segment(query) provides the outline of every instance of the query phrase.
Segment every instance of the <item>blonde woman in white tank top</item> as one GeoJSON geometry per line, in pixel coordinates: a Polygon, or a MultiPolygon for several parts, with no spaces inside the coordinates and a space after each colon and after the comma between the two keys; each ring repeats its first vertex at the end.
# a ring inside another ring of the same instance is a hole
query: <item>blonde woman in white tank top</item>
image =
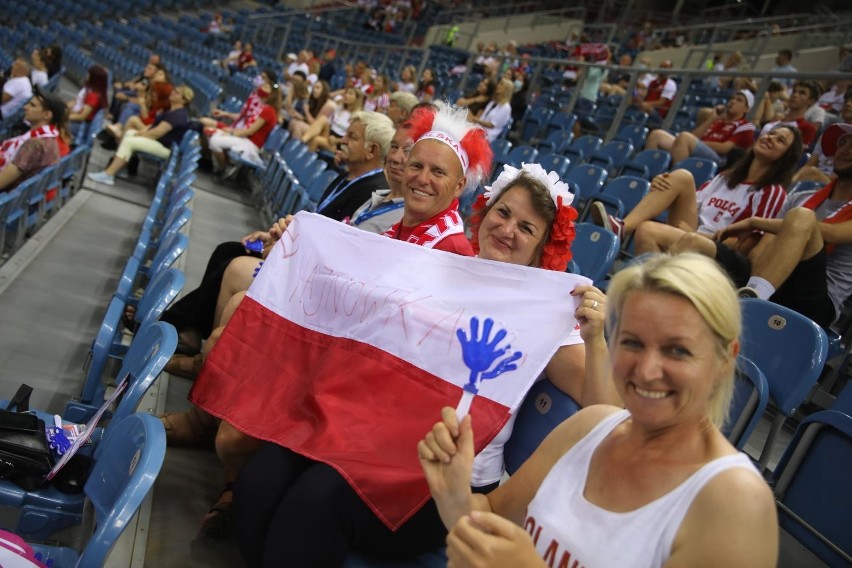
{"type": "MultiPolygon", "coordinates": [[[[693,253],[673,257],[661,256],[621,271],[611,282],[607,306],[610,343],[609,357],[587,350],[586,373],[611,375],[626,410],[604,405],[588,407],[557,427],[513,477],[488,495],[473,495],[469,490],[472,458],[472,431],[469,417],[457,422],[453,408],[444,409],[442,419],[418,446],[418,453],[442,519],[450,532],[447,552],[451,566],[528,567],[554,566],[615,567],[774,567],[777,561],[778,529],[773,494],[747,458],[730,445],[720,431],[732,393],[734,361],[739,348],[740,312],[733,286],[712,261],[693,253]]],[[[586,295],[578,316],[599,318],[598,302],[586,295]]],[[[598,326],[584,326],[586,333],[603,333],[598,326]]]]}

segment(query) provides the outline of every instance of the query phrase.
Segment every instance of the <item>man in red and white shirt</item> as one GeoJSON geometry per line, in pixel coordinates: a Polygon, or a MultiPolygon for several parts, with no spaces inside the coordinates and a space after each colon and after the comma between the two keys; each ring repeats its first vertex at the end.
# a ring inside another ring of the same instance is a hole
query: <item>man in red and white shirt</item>
{"type": "Polygon", "coordinates": [[[762,129],[761,134],[769,131],[779,124],[783,125],[794,126],[800,131],[803,143],[809,147],[817,138],[817,129],[805,119],[805,112],[816,102],[820,92],[819,88],[813,81],[800,81],[794,85],[792,93],[789,98],[787,114],[778,121],[767,122],[762,129]]]}
{"type": "MultiPolygon", "coordinates": [[[[670,107],[677,90],[677,84],[668,75],[661,72],[657,76],[648,86],[646,93],[643,99],[639,98],[638,93],[634,93],[634,105],[637,106],[645,112],[649,114],[649,121],[653,124],[660,124],[667,113],[670,107]]],[[[665,60],[659,64],[659,69],[667,69],[672,67],[672,61],[665,60]]]]}
{"type": "Polygon", "coordinates": [[[735,148],[747,149],[753,144],[756,127],[744,117],[754,103],[754,95],[749,90],[741,90],[732,97],[724,107],[717,108],[715,113],[691,132],[682,132],[675,136],[664,130],[658,129],[651,132],[646,142],[645,148],[655,150],[661,149],[671,152],[673,162],[676,163],[690,156],[712,160],[720,164],[724,163],[726,156],[735,148]]]}

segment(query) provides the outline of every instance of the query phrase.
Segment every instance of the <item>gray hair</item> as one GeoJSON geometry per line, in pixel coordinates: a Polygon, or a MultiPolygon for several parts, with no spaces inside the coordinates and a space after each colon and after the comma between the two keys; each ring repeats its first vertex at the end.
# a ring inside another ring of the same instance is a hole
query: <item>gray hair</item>
{"type": "Polygon", "coordinates": [[[379,144],[380,150],[382,163],[388,154],[391,141],[396,131],[396,129],[391,119],[385,115],[380,113],[369,111],[360,111],[352,115],[351,120],[361,122],[365,127],[365,142],[379,144]]]}

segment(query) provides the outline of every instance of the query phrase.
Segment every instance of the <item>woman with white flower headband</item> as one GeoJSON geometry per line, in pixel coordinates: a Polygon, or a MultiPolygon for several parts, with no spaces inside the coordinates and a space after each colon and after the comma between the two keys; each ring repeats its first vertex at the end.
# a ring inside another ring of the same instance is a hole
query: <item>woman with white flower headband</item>
{"type": "MultiPolygon", "coordinates": [[[[351,549],[376,557],[410,558],[443,546],[446,533],[434,502],[430,501],[395,532],[390,531],[363,502],[340,474],[326,464],[305,465],[307,459],[275,444],[265,444],[241,470],[235,488],[235,533],[246,563],[252,566],[276,566],[284,553],[292,566],[341,566],[351,549]],[[302,470],[296,477],[292,472],[301,466],[302,470]],[[294,481],[294,477],[311,481],[294,481]]],[[[564,271],[569,261],[577,211],[571,207],[573,197],[555,173],[549,173],[536,164],[526,164],[519,170],[508,166],[476,204],[472,221],[474,233],[473,246],[480,258],[564,271]]],[[[586,349],[581,338],[587,338],[589,353],[607,352],[602,330],[605,296],[592,286],[577,287],[574,293],[583,295],[582,307],[576,313],[581,325],[550,361],[545,374],[582,405],[619,402],[608,376],[583,378],[586,349]]],[[[512,420],[477,457],[474,463],[471,484],[474,492],[488,492],[496,487],[503,474],[503,446],[512,432],[512,420]]],[[[418,172],[417,160],[432,161],[434,156],[417,157],[416,148],[430,139],[421,135],[412,152],[418,172]]],[[[419,214],[434,220],[434,209],[440,217],[443,205],[436,203],[419,214]]],[[[407,183],[406,207],[408,211],[410,193],[423,185],[407,183]]],[[[386,233],[392,238],[399,227],[386,233]]],[[[446,144],[435,133],[437,144],[446,144]]]]}

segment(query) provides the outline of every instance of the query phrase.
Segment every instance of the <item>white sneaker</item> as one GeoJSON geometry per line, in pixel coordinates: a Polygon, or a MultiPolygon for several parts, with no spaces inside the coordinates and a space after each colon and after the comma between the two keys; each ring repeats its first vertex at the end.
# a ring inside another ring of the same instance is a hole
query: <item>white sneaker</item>
{"type": "Polygon", "coordinates": [[[98,183],[111,186],[115,185],[115,181],[114,176],[109,175],[104,171],[87,174],[87,178],[98,183]]]}

